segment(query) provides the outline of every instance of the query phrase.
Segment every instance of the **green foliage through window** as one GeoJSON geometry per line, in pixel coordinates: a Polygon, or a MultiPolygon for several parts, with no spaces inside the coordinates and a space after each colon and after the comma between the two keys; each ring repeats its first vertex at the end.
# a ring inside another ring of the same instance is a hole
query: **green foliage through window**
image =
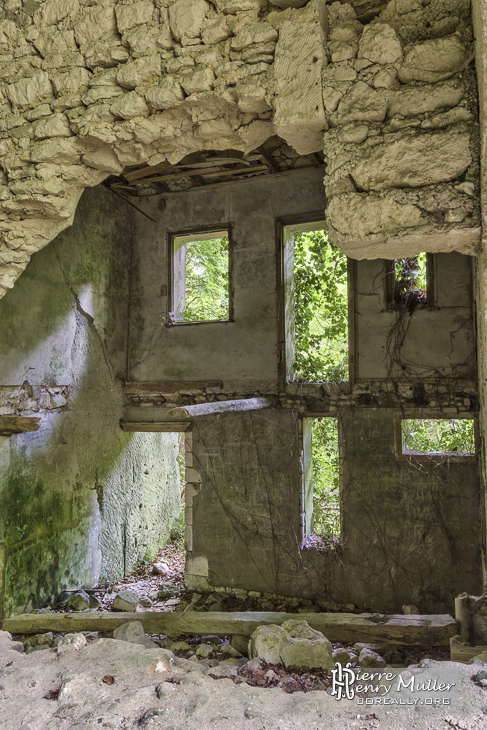
{"type": "MultiPolygon", "coordinates": [[[[294,240],[295,353],[294,381],[307,382],[338,382],[348,380],[348,320],[347,257],[336,247],[329,243],[326,231],[315,231],[296,234],[294,240]]],[[[322,418],[313,420],[312,452],[313,464],[313,529],[316,534],[328,537],[337,537],[340,532],[339,456],[338,441],[338,424],[336,418],[322,418]]]]}
{"type": "Polygon", "coordinates": [[[322,418],[313,420],[312,445],[313,471],[313,531],[317,534],[330,537],[340,535],[340,512],[339,469],[338,426],[337,418],[322,418]]]}
{"type": "Polygon", "coordinates": [[[441,454],[462,455],[475,453],[474,419],[405,419],[401,421],[402,432],[403,454],[441,454]]]}
{"type": "Polygon", "coordinates": [[[185,298],[183,312],[177,312],[177,321],[188,322],[223,320],[229,320],[229,237],[192,241],[185,244],[186,254],[185,285],[185,298]]]}
{"type": "Polygon", "coordinates": [[[295,234],[294,253],[295,340],[295,359],[294,380],[304,382],[343,381],[348,379],[348,339],[347,258],[339,249],[329,243],[325,230],[295,234]]]}

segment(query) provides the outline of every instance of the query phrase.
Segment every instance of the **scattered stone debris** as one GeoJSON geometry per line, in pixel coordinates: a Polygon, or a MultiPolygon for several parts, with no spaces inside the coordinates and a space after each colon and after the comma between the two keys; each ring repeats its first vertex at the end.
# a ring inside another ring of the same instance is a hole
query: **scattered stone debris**
{"type": "Polygon", "coordinates": [[[139,600],[138,597],[128,590],[123,590],[116,594],[115,598],[112,605],[112,611],[120,611],[135,612],[139,604],[139,600]]]}

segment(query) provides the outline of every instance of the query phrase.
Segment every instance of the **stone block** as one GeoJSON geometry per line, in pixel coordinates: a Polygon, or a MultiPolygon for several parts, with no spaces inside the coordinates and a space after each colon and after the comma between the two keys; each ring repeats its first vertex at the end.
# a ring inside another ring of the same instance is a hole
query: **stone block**
{"type": "Polygon", "coordinates": [[[36,105],[48,98],[52,97],[52,89],[48,74],[42,71],[28,78],[24,78],[5,87],[6,94],[12,105],[20,107],[36,105]]]}
{"type": "Polygon", "coordinates": [[[144,98],[140,96],[134,91],[130,91],[129,93],[125,94],[109,107],[112,114],[123,119],[131,119],[140,116],[147,116],[150,112],[149,108],[144,98]]]}
{"type": "Polygon", "coordinates": [[[67,603],[68,608],[74,611],[80,611],[88,609],[90,603],[89,596],[85,591],[80,591],[72,594],[67,603]]]}
{"type": "Polygon", "coordinates": [[[70,652],[75,651],[79,651],[82,647],[87,645],[87,640],[83,633],[74,633],[72,634],[68,634],[61,638],[57,646],[56,652],[58,656],[70,652]]]}
{"type": "Polygon", "coordinates": [[[385,667],[387,664],[383,657],[378,654],[370,649],[364,648],[360,651],[360,653],[358,661],[361,666],[365,668],[378,668],[385,667]]]}
{"type": "Polygon", "coordinates": [[[134,612],[139,604],[138,598],[131,591],[127,590],[123,590],[116,594],[115,598],[112,605],[112,611],[123,611],[134,612]]]}
{"type": "Polygon", "coordinates": [[[278,37],[277,31],[267,22],[263,22],[259,23],[252,23],[244,27],[243,30],[234,37],[231,42],[232,49],[236,51],[240,51],[254,44],[276,42],[278,37]]]}
{"type": "Polygon", "coordinates": [[[83,154],[83,163],[90,167],[94,168],[98,170],[112,174],[120,174],[123,169],[122,165],[120,164],[116,155],[112,150],[107,147],[99,149],[83,154]]]}
{"type": "Polygon", "coordinates": [[[116,20],[119,33],[122,33],[130,29],[151,21],[153,16],[154,6],[151,0],[141,0],[141,1],[124,5],[116,5],[115,10],[116,20]]]}
{"type": "Polygon", "coordinates": [[[280,626],[276,625],[260,627],[252,634],[249,644],[250,657],[273,664],[283,664],[287,667],[295,667],[303,669],[320,668],[331,670],[334,666],[332,655],[332,645],[322,633],[311,628],[306,621],[290,620],[280,626]]]}
{"type": "Polygon", "coordinates": [[[178,0],[178,2],[172,4],[169,9],[169,21],[171,30],[175,38],[178,40],[185,38],[195,38],[200,35],[204,22],[206,14],[210,7],[206,0],[178,0]]]}
{"type": "Polygon", "coordinates": [[[164,76],[157,86],[153,86],[145,92],[145,98],[151,108],[161,110],[170,108],[180,103],[185,97],[184,93],[179,83],[170,76],[164,76]]]}
{"type": "Polygon", "coordinates": [[[113,632],[113,637],[114,639],[131,643],[142,645],[148,648],[157,648],[157,644],[149,639],[146,635],[142,623],[138,621],[131,621],[126,623],[125,623],[118,627],[113,632]]]}
{"type": "Polygon", "coordinates": [[[377,146],[360,162],[352,168],[351,175],[356,185],[364,191],[377,191],[393,187],[419,187],[454,180],[464,173],[472,161],[470,150],[470,137],[468,133],[441,132],[435,134],[425,133],[421,135],[406,134],[401,138],[390,143],[377,146]]]}
{"type": "Polygon", "coordinates": [[[419,207],[411,204],[399,204],[392,197],[357,193],[348,194],[335,196],[329,202],[327,208],[327,217],[333,228],[345,235],[360,240],[371,234],[389,234],[402,229],[424,225],[426,221],[419,207]]]}
{"type": "Polygon", "coordinates": [[[232,34],[226,20],[222,17],[207,19],[204,24],[201,35],[204,43],[209,45],[219,43],[227,39],[232,34]]]}
{"type": "Polygon", "coordinates": [[[449,78],[463,69],[468,59],[467,49],[458,35],[452,35],[447,37],[428,40],[414,46],[409,50],[398,70],[399,79],[403,84],[416,80],[432,83],[449,78]]]}
{"type": "Polygon", "coordinates": [[[402,47],[400,39],[392,27],[383,23],[377,23],[365,26],[359,44],[358,57],[367,59],[373,63],[384,64],[392,64],[399,60],[402,56],[402,47]]]}
{"type": "Polygon", "coordinates": [[[364,82],[359,80],[341,99],[338,105],[337,114],[338,122],[341,124],[358,121],[380,122],[385,119],[388,105],[387,98],[364,82]]]}
{"type": "Polygon", "coordinates": [[[66,116],[62,114],[56,114],[39,121],[37,124],[34,131],[34,136],[38,139],[44,139],[58,137],[66,137],[72,134],[68,120],[66,116]]]}
{"type": "Polygon", "coordinates": [[[441,108],[453,107],[459,104],[463,97],[465,89],[462,81],[458,79],[443,82],[433,86],[429,85],[419,86],[408,86],[396,91],[391,95],[388,112],[388,117],[393,117],[397,115],[408,117],[434,111],[441,108]]]}
{"type": "Polygon", "coordinates": [[[161,58],[157,55],[144,56],[128,63],[121,67],[117,74],[117,81],[123,88],[134,89],[135,87],[153,84],[161,75],[161,58]]]}

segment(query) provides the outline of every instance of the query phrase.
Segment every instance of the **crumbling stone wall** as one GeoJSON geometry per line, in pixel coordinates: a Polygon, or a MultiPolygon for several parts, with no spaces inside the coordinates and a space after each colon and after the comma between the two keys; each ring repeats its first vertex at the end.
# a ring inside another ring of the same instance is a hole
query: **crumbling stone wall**
{"type": "Polygon", "coordinates": [[[0,295],[11,287],[32,254],[71,224],[80,192],[131,165],[179,160],[193,150],[228,149],[250,151],[276,133],[302,154],[322,149],[324,139],[329,167],[325,181],[332,238],[351,256],[372,258],[432,250],[473,252],[478,242],[477,185],[478,176],[474,78],[469,67],[472,50],[468,0],[430,0],[392,0],[380,15],[363,27],[350,4],[274,0],[135,0],[92,2],[88,0],[6,0],[2,10],[1,48],[5,82],[0,94],[0,163],[2,168],[0,183],[0,295]]]}
{"type": "Polygon", "coordinates": [[[473,52],[468,0],[450,1],[394,0],[365,28],[357,19],[353,7],[335,2],[329,7],[329,28],[327,50],[331,62],[323,72],[324,100],[329,128],[324,137],[324,148],[328,166],[325,182],[328,200],[327,215],[333,237],[348,255],[369,258],[388,258],[425,251],[458,251],[474,253],[479,242],[479,180],[476,81],[471,63],[473,52]]]}

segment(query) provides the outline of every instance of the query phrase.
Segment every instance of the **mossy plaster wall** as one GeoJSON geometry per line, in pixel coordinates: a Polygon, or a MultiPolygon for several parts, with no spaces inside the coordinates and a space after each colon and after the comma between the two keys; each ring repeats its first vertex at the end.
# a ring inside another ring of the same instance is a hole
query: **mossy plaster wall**
{"type": "Polygon", "coordinates": [[[1,48],[4,83],[0,93],[0,294],[11,288],[32,255],[71,223],[81,191],[132,165],[176,162],[194,150],[234,149],[249,152],[277,133],[302,154],[325,149],[327,160],[327,212],[332,240],[355,258],[407,255],[421,250],[474,253],[479,242],[478,138],[475,80],[471,66],[473,50],[469,0],[391,0],[380,15],[364,26],[357,18],[351,3],[291,0],[100,0],[6,0],[2,9],[1,48]]]}
{"type": "Polygon", "coordinates": [[[3,439],[0,445],[0,536],[5,614],[20,612],[53,600],[63,588],[93,585],[101,578],[117,578],[129,571],[146,553],[164,545],[180,507],[176,436],[172,434],[126,434],[119,429],[125,361],[132,217],[129,207],[104,188],[86,193],[79,206],[74,226],[33,258],[14,289],[0,302],[0,350],[2,354],[2,386],[0,390],[0,414],[40,416],[40,430],[3,439]]]}

